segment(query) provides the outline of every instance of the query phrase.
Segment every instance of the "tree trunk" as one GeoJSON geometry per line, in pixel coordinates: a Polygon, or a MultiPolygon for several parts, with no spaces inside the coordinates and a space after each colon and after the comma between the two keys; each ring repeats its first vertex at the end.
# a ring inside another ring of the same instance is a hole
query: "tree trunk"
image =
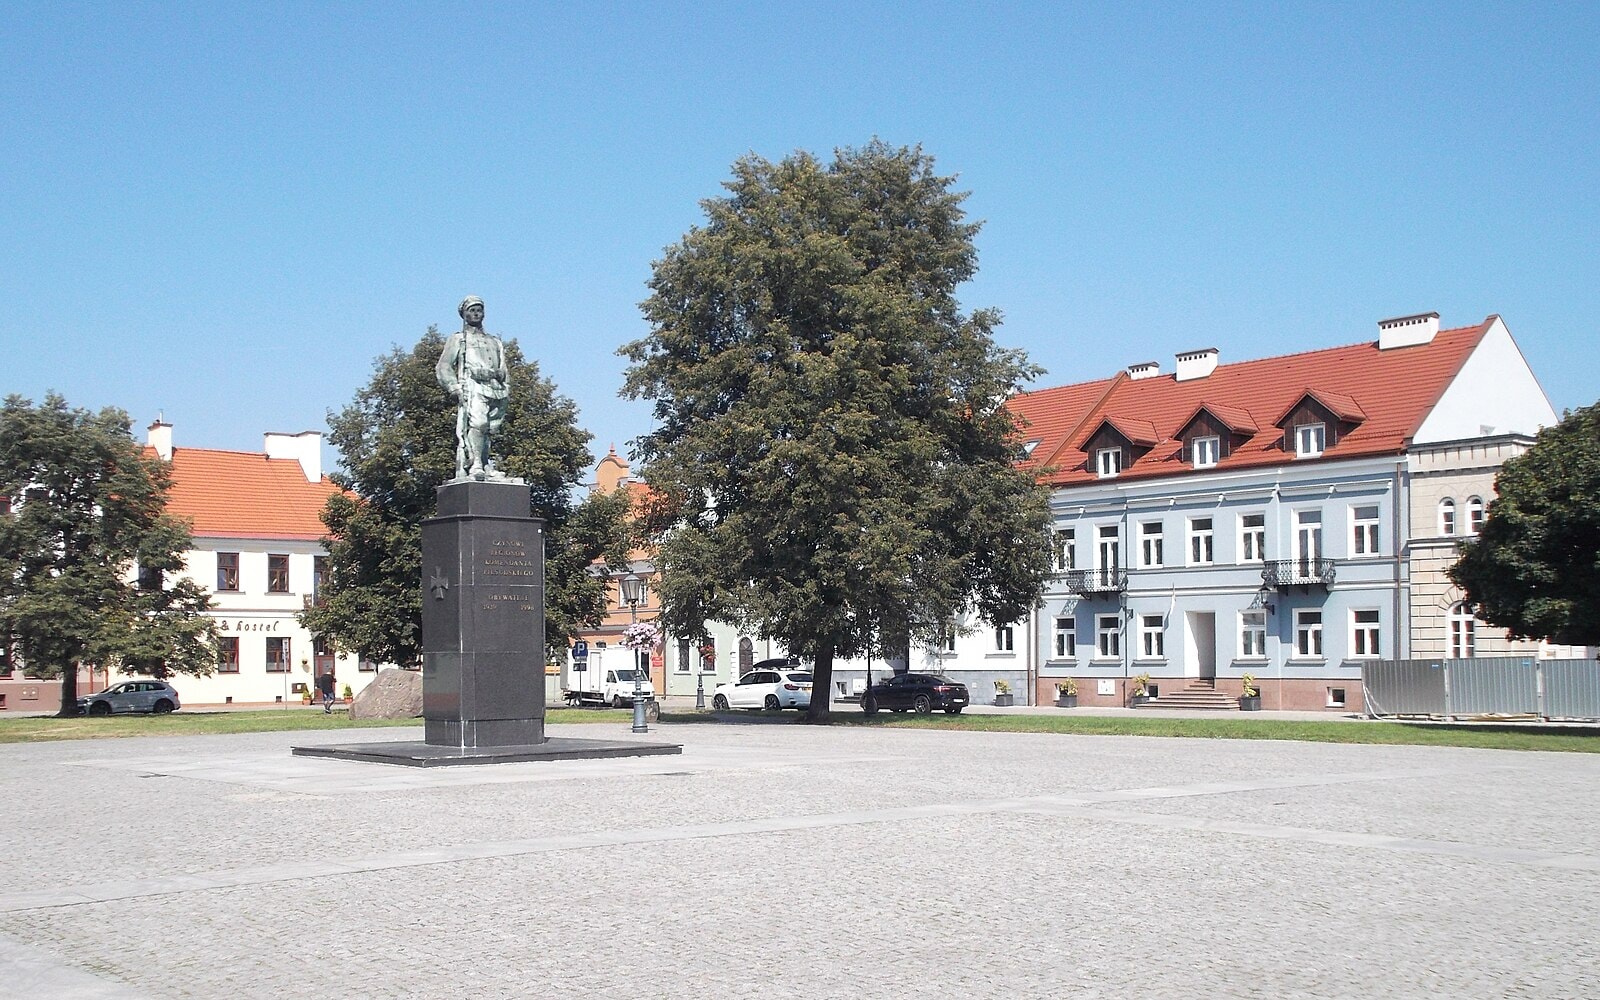
{"type": "Polygon", "coordinates": [[[79,665],[75,663],[71,663],[64,668],[62,674],[60,705],[57,717],[71,717],[76,715],[77,709],[77,684],[79,665]]]}
{"type": "Polygon", "coordinates": [[[831,637],[824,640],[818,645],[814,659],[811,698],[807,714],[807,721],[813,723],[826,723],[829,719],[829,708],[831,700],[833,663],[836,644],[831,637]]]}

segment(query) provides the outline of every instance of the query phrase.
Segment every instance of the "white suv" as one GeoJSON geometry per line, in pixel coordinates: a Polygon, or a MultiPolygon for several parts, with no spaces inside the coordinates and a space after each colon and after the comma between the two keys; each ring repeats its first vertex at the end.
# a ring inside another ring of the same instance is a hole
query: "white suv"
{"type": "Polygon", "coordinates": [[[798,664],[782,659],[759,661],[736,682],[718,685],[714,690],[712,704],[717,711],[735,708],[776,710],[791,708],[802,710],[809,708],[812,684],[812,673],[798,664]]]}

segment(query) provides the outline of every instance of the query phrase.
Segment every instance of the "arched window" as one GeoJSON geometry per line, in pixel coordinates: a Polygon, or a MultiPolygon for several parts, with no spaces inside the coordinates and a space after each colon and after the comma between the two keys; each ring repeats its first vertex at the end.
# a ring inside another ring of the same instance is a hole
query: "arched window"
{"type": "Polygon", "coordinates": [[[1456,511],[1453,499],[1446,497],[1439,502],[1439,527],[1441,535],[1454,535],[1456,531],[1456,523],[1455,519],[1456,511]]]}
{"type": "Polygon", "coordinates": [[[1485,506],[1481,497],[1471,495],[1466,502],[1466,514],[1467,518],[1466,533],[1476,535],[1482,530],[1485,512],[1485,506]]]}
{"type": "Polygon", "coordinates": [[[1467,659],[1475,656],[1475,626],[1476,620],[1469,605],[1464,602],[1459,602],[1451,606],[1449,613],[1450,659],[1467,659]]]}

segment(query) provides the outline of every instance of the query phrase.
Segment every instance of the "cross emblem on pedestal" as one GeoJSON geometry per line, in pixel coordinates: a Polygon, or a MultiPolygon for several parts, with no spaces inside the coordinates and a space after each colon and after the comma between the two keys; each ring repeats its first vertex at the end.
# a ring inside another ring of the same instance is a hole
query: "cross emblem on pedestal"
{"type": "Polygon", "coordinates": [[[450,585],[447,579],[437,566],[429,582],[428,587],[436,600],[444,600],[450,585]]]}

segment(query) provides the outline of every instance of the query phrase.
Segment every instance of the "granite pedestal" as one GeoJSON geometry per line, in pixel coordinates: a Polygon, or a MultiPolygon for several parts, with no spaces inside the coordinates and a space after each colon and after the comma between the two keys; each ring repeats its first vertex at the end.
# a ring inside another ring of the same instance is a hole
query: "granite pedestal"
{"type": "Polygon", "coordinates": [[[294,754],[426,766],[679,753],[682,746],[605,740],[547,740],[544,733],[544,521],[529,515],[529,488],[521,482],[453,481],[438,488],[438,515],[423,522],[422,606],[424,742],[293,748],[294,754]]]}

